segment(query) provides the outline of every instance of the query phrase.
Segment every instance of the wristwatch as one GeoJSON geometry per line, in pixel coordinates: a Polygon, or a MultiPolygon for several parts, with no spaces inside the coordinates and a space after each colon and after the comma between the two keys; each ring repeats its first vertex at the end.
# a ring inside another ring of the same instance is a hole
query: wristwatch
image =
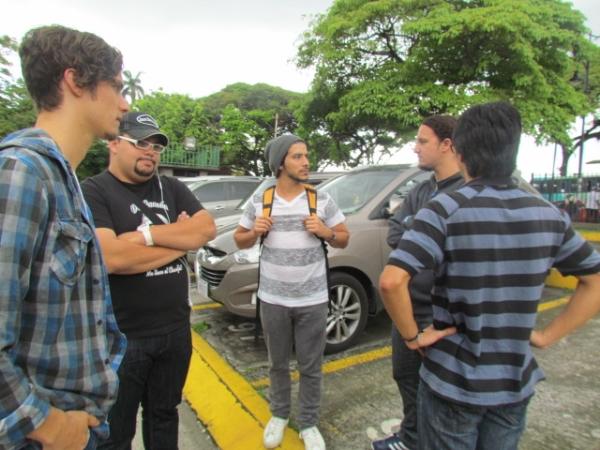
{"type": "Polygon", "coordinates": [[[335,231],[332,230],[332,236],[328,239],[325,240],[328,242],[332,242],[336,240],[336,235],[335,231]]]}
{"type": "Polygon", "coordinates": [[[137,228],[142,234],[144,238],[145,244],[147,246],[153,246],[154,244],[152,236],[150,229],[150,224],[147,223],[137,228]]]}

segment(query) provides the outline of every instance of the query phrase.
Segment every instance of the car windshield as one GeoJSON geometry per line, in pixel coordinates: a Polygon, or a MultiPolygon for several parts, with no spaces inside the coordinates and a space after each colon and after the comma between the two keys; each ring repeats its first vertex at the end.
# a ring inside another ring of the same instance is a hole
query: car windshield
{"type": "Polygon", "coordinates": [[[319,190],[329,194],[344,214],[351,214],[361,209],[367,203],[378,193],[398,174],[398,170],[367,170],[342,175],[333,179],[327,183],[318,187],[319,190]]]}

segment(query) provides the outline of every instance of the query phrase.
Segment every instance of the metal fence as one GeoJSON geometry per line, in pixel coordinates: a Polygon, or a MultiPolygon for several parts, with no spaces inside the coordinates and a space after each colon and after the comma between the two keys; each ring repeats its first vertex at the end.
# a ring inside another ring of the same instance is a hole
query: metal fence
{"type": "Polygon", "coordinates": [[[542,196],[567,212],[573,221],[584,222],[599,222],[600,196],[600,174],[598,175],[590,175],[579,178],[575,176],[567,177],[533,177],[531,183],[542,195],[542,196]]]}
{"type": "Polygon", "coordinates": [[[161,165],[165,166],[200,169],[218,169],[220,166],[220,148],[215,146],[205,146],[192,151],[185,149],[182,145],[174,144],[170,144],[161,156],[161,165]]]}

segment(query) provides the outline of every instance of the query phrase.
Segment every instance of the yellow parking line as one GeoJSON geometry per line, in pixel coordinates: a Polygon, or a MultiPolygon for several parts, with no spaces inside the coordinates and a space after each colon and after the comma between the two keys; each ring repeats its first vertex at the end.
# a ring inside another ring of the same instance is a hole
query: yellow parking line
{"type": "MultiPolygon", "coordinates": [[[[256,449],[262,447],[262,436],[263,430],[270,417],[270,412],[266,401],[254,390],[250,384],[227,363],[216,352],[198,333],[192,332],[193,351],[184,391],[184,395],[199,419],[206,426],[217,445],[224,450],[256,449]]],[[[293,450],[305,448],[295,431],[289,428],[285,432],[282,448],[293,450]]]]}
{"type": "Polygon", "coordinates": [[[593,242],[600,242],[600,232],[596,231],[584,230],[576,230],[585,240],[593,242]]]}
{"type": "Polygon", "coordinates": [[[219,303],[215,302],[210,302],[212,303],[205,303],[194,305],[190,308],[194,311],[199,311],[208,309],[212,309],[221,308],[223,305],[219,303]]]}
{"type": "MultiPolygon", "coordinates": [[[[262,448],[262,435],[264,427],[270,418],[270,414],[267,402],[254,389],[269,386],[268,378],[257,380],[250,383],[230,366],[199,334],[192,332],[193,350],[186,382],[183,393],[200,421],[204,424],[219,447],[224,450],[232,450],[256,448],[262,448]]],[[[356,365],[376,361],[391,356],[391,346],[386,346],[363,353],[323,364],[323,372],[327,374],[343,370],[356,365]]],[[[288,427],[285,434],[282,448],[293,450],[304,448],[296,432],[288,427]]],[[[565,297],[542,303],[538,306],[538,313],[567,304],[569,297],[565,297]]],[[[220,307],[218,304],[196,305],[202,309],[220,307]]],[[[298,379],[299,374],[295,371],[292,375],[294,381],[298,379]]]]}
{"type": "MultiPolygon", "coordinates": [[[[371,351],[356,355],[325,363],[322,367],[322,371],[324,374],[333,373],[351,367],[355,365],[362,364],[382,359],[391,356],[391,346],[384,346],[371,351]]],[[[269,386],[269,377],[259,379],[251,382],[252,387],[259,388],[269,386]]],[[[291,375],[293,381],[297,381],[299,379],[299,375],[298,371],[294,371],[291,375]]]]}
{"type": "Polygon", "coordinates": [[[570,296],[566,296],[561,298],[545,302],[539,304],[538,307],[537,311],[539,312],[543,312],[554,308],[559,307],[569,302],[570,296]]]}

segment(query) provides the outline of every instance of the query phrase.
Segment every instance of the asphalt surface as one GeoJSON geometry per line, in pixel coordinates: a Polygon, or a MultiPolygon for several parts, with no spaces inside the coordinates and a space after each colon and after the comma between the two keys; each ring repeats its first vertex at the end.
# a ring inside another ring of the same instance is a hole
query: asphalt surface
{"type": "MultiPolygon", "coordinates": [[[[343,353],[326,356],[324,367],[325,375],[320,427],[329,450],[369,449],[371,440],[385,436],[396,429],[402,417],[401,399],[391,375],[390,346],[389,334],[391,325],[385,313],[370,320],[365,331],[355,347],[343,353]]],[[[549,349],[535,351],[537,362],[545,370],[546,380],[538,384],[536,393],[529,406],[527,427],[520,444],[520,450],[600,450],[600,379],[598,372],[600,357],[600,317],[596,317],[582,328],[549,349]]],[[[192,325],[202,324],[201,339],[212,349],[222,365],[240,376],[266,405],[268,386],[268,366],[266,349],[262,340],[254,342],[253,322],[230,314],[223,307],[211,307],[192,312],[192,325]]],[[[206,411],[194,411],[185,400],[180,407],[180,431],[179,448],[183,450],[210,450],[220,448],[216,442],[225,442],[216,434],[244,432],[234,420],[229,423],[230,429],[211,434],[213,424],[200,422],[197,417],[206,417],[206,411]]],[[[543,301],[548,308],[538,315],[539,326],[543,326],[559,313],[568,291],[557,289],[546,289],[543,301]]],[[[222,448],[244,450],[262,447],[260,443],[261,428],[254,427],[252,433],[257,434],[254,445],[237,445],[231,440],[222,448]]],[[[134,450],[144,449],[141,440],[141,424],[138,419],[138,432],[133,446],[134,450]]],[[[289,449],[302,448],[296,436],[292,444],[288,438],[280,448],[289,449]]],[[[204,308],[206,300],[193,296],[196,307],[204,308]]],[[[293,406],[296,406],[297,382],[293,382],[293,406]]],[[[200,397],[209,398],[217,393],[201,390],[200,397]]],[[[290,425],[294,429],[296,411],[293,407],[290,425]]],[[[196,384],[196,380],[188,378],[188,389],[196,384]]],[[[594,247],[600,250],[600,243],[593,243],[594,247]]],[[[198,404],[191,400],[192,406],[198,408],[198,404]]]]}
{"type": "MultiPolygon", "coordinates": [[[[552,348],[536,352],[536,356],[548,379],[540,383],[528,411],[528,425],[519,448],[526,450],[600,450],[600,378],[597,373],[600,356],[600,316],[552,348]]],[[[391,375],[391,363],[388,355],[390,320],[383,314],[370,321],[358,345],[345,353],[327,356],[325,365],[329,370],[324,379],[324,389],[320,428],[330,450],[369,449],[371,440],[387,435],[401,420],[401,401],[391,375]]],[[[256,345],[253,336],[252,323],[227,313],[223,308],[212,308],[193,312],[192,323],[203,323],[202,336],[221,358],[246,379],[263,398],[267,397],[267,354],[262,340],[256,345]]],[[[219,448],[188,405],[181,405],[180,446],[181,450],[205,450],[219,448]]],[[[538,319],[541,327],[558,314],[560,307],[541,312],[538,319]]],[[[548,289],[545,300],[564,296],[565,291],[548,289]]],[[[142,449],[141,440],[137,436],[134,449],[142,449]]],[[[290,425],[295,428],[294,416],[297,412],[293,409],[290,425]]],[[[297,393],[296,381],[293,390],[294,407],[297,393]]],[[[229,448],[250,449],[229,444],[229,448]]]]}

